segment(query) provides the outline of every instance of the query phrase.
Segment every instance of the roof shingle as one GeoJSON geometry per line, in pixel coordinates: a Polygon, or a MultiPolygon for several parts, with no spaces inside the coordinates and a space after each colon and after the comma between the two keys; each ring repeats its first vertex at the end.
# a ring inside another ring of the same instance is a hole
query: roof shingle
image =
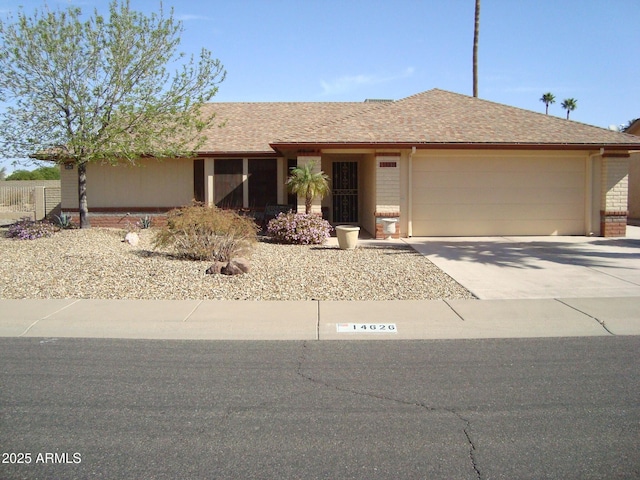
{"type": "Polygon", "coordinates": [[[344,145],[349,144],[395,144],[440,145],[444,144],[465,145],[551,145],[618,146],[629,145],[640,149],[638,137],[572,121],[438,89],[434,89],[392,102],[211,103],[206,107],[215,111],[220,121],[226,121],[226,125],[209,132],[207,141],[201,150],[205,152],[274,152],[270,145],[275,147],[294,144],[344,145]]]}

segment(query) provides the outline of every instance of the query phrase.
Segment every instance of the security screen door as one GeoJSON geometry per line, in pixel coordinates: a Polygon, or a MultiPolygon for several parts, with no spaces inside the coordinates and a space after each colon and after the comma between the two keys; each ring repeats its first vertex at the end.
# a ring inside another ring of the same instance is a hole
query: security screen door
{"type": "Polygon", "coordinates": [[[357,162],[333,162],[332,186],[333,206],[333,223],[358,223],[358,175],[357,162]]]}

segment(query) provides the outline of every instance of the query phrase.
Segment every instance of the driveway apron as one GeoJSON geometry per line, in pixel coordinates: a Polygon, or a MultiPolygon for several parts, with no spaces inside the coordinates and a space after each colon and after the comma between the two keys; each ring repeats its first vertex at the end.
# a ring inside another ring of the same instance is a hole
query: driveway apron
{"type": "Polygon", "coordinates": [[[626,238],[574,237],[561,236],[536,237],[416,237],[405,239],[407,243],[480,299],[496,299],[614,297],[640,296],[640,227],[629,226],[626,238]]]}

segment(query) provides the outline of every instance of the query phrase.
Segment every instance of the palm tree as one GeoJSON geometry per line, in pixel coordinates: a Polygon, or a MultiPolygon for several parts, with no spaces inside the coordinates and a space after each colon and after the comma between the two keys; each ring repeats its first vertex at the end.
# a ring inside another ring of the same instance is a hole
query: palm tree
{"type": "Polygon", "coordinates": [[[562,102],[561,107],[567,111],[567,117],[565,118],[569,119],[570,112],[576,109],[577,107],[577,100],[573,98],[569,98],[567,99],[566,99],[562,102]]]}
{"type": "Polygon", "coordinates": [[[479,34],[480,12],[480,0],[475,0],[475,19],[474,32],[473,55],[473,96],[478,98],[478,44],[479,34]]]}
{"type": "Polygon", "coordinates": [[[545,113],[548,114],[548,111],[549,105],[555,103],[555,97],[552,93],[548,92],[548,93],[543,94],[541,98],[540,99],[544,104],[545,102],[546,109],[545,113]]]}
{"type": "Polygon", "coordinates": [[[311,211],[312,200],[318,196],[322,198],[330,192],[329,182],[329,178],[323,171],[314,172],[315,162],[311,161],[304,165],[296,167],[291,170],[290,175],[286,183],[290,193],[296,194],[305,198],[305,213],[309,214],[311,211]]]}

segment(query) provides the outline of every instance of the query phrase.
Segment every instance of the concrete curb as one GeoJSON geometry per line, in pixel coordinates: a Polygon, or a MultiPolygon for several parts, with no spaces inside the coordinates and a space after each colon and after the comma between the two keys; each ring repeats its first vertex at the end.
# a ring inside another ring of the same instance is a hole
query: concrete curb
{"type": "Polygon", "coordinates": [[[559,337],[580,336],[640,335],[640,297],[615,298],[574,298],[495,300],[355,301],[276,301],[158,300],[101,300],[79,299],[50,300],[38,299],[16,300],[0,300],[0,337],[48,337],[220,340],[396,340],[559,337]]]}

